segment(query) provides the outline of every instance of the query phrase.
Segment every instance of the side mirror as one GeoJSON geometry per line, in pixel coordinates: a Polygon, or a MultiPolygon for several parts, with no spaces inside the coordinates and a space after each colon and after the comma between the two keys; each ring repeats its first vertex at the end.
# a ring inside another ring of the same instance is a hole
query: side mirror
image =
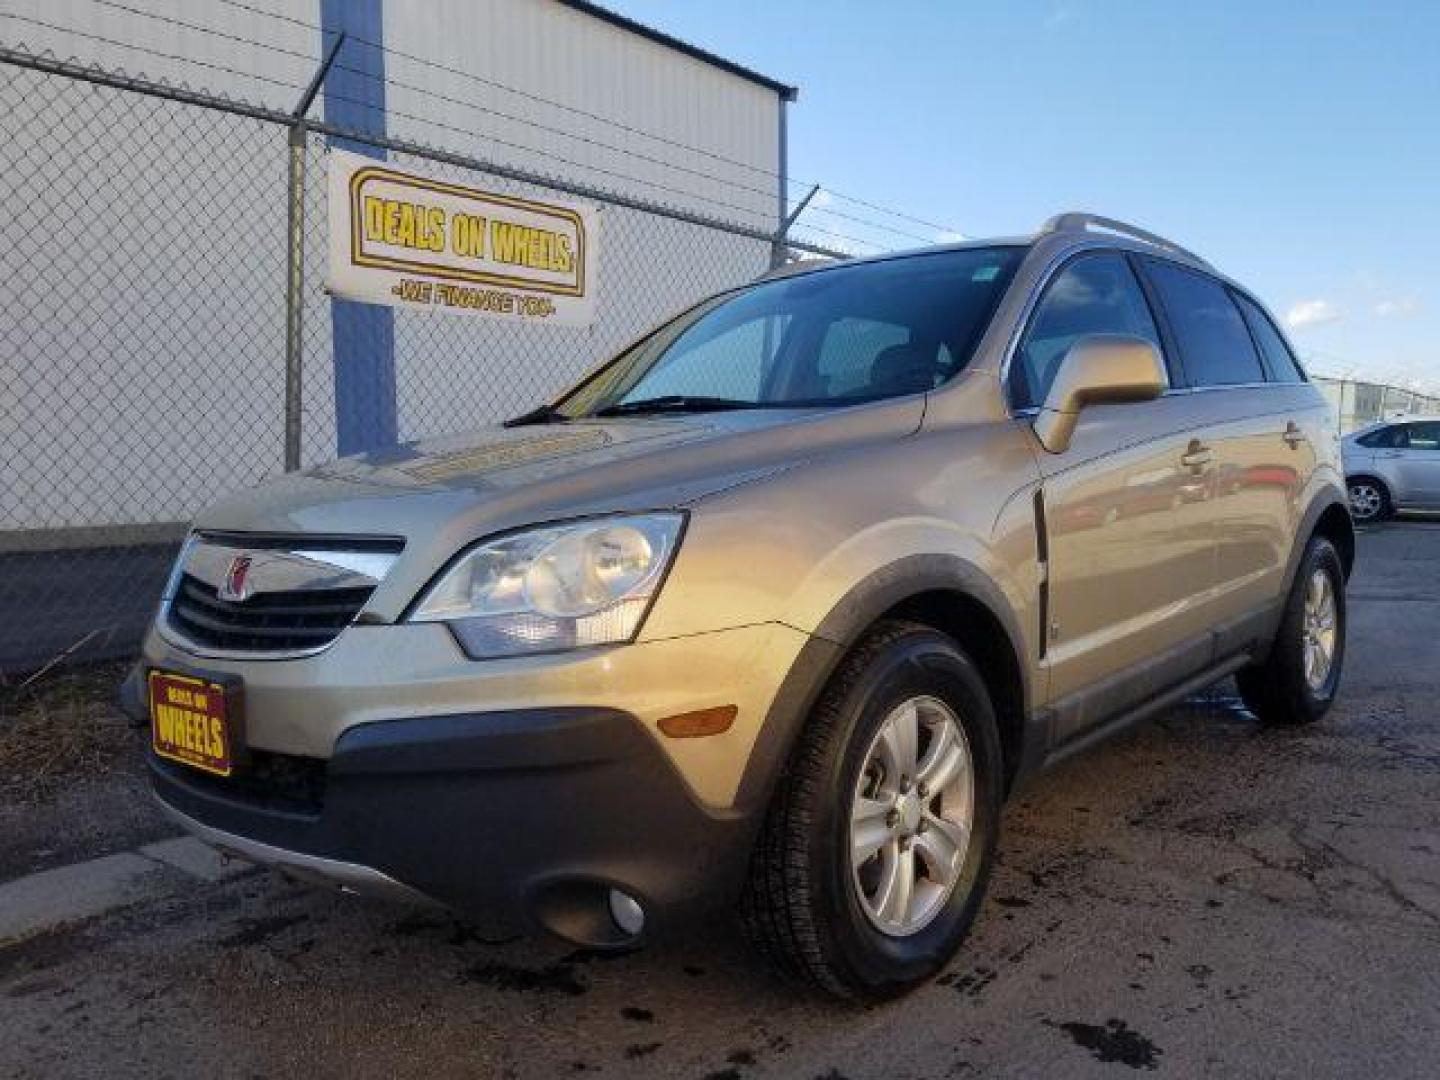
{"type": "Polygon", "coordinates": [[[1140,338],[1120,335],[1092,335],[1079,339],[1065,353],[1050,389],[1033,423],[1035,434],[1046,450],[1052,453],[1062,453],[1069,447],[1080,412],[1087,405],[1103,402],[1130,402],[1154,399],[1166,390],[1167,376],[1162,357],[1151,343],[1140,338]]]}

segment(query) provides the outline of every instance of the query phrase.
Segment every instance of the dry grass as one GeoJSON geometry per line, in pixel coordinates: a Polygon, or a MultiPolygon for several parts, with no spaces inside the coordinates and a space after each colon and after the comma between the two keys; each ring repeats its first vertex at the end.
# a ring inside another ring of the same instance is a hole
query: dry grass
{"type": "Polygon", "coordinates": [[[27,685],[0,683],[0,802],[31,803],[47,800],[65,785],[80,780],[102,777],[132,764],[139,739],[114,702],[127,665],[116,663],[55,671],[27,685]]]}

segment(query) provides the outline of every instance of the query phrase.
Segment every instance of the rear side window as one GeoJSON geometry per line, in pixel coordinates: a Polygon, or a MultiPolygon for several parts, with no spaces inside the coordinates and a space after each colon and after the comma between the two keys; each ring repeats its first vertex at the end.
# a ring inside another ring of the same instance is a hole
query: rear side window
{"type": "Polygon", "coordinates": [[[1408,448],[1413,449],[1434,451],[1440,449],[1440,422],[1421,422],[1408,425],[1408,448]]]}
{"type": "Polygon", "coordinates": [[[1305,378],[1282,336],[1261,308],[1242,294],[1234,293],[1233,297],[1238,304],[1269,369],[1271,381],[1286,383],[1304,382],[1305,378]]]}
{"type": "Polygon", "coordinates": [[[1196,387],[1218,386],[1265,382],[1264,370],[1245,322],[1225,287],[1212,279],[1163,261],[1147,260],[1150,274],[1175,337],[1190,385],[1196,387]]]}
{"type": "Polygon", "coordinates": [[[1143,338],[1161,349],[1157,328],[1139,284],[1125,257],[1114,252],[1083,256],[1071,263],[1052,280],[1036,308],[1008,374],[1012,408],[1019,409],[1040,406],[1048,392],[1066,350],[1082,337],[1098,334],[1116,334],[1143,338]]]}

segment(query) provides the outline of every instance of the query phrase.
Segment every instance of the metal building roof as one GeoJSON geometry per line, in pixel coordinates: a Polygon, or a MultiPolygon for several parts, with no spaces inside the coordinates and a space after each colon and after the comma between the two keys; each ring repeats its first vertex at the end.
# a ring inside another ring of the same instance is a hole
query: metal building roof
{"type": "Polygon", "coordinates": [[[776,92],[783,100],[792,101],[798,97],[798,89],[705,50],[587,0],[557,0],[563,5],[675,50],[776,92]]]}

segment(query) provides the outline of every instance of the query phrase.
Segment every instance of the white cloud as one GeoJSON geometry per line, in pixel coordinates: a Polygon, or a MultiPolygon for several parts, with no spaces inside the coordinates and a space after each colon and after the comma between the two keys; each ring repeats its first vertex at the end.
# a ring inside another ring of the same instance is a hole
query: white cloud
{"type": "Polygon", "coordinates": [[[1383,299],[1374,305],[1373,310],[1375,315],[1382,318],[1403,317],[1413,315],[1420,311],[1421,305],[1418,299],[1414,295],[1383,299]]]}
{"type": "Polygon", "coordinates": [[[1059,29],[1071,20],[1074,14],[1073,8],[1065,5],[1060,5],[1051,9],[1043,19],[1043,28],[1047,31],[1053,31],[1059,29]]]}
{"type": "Polygon", "coordinates": [[[949,244],[963,242],[968,238],[965,235],[959,232],[947,230],[943,230],[936,233],[933,238],[933,243],[938,244],[949,244]]]}
{"type": "Polygon", "coordinates": [[[1286,325],[1292,329],[1298,329],[1335,322],[1341,318],[1341,314],[1330,301],[1323,299],[1313,299],[1298,302],[1290,307],[1286,315],[1286,325]]]}

